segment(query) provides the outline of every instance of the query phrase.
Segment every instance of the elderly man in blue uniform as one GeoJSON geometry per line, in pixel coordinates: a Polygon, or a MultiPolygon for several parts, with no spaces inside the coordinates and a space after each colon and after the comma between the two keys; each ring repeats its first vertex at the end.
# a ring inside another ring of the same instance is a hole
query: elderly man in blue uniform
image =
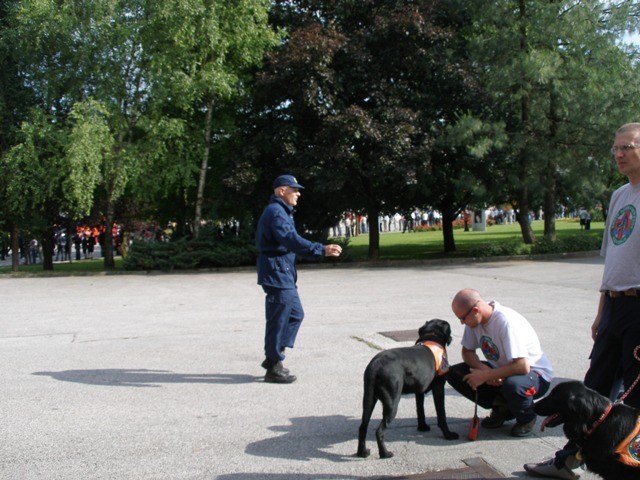
{"type": "Polygon", "coordinates": [[[265,333],[265,359],[261,366],[267,370],[264,378],[266,382],[289,384],[297,379],[283,365],[285,348],[292,348],[302,321],[304,317],[304,313],[297,290],[297,273],[295,264],[297,256],[312,259],[318,259],[324,256],[338,257],[342,251],[339,245],[325,245],[304,239],[296,231],[292,213],[303,188],[292,175],[280,175],[273,183],[273,194],[270,202],[263,212],[257,226],[256,245],[258,252],[257,265],[258,281],[265,293],[266,328],[265,333]]]}

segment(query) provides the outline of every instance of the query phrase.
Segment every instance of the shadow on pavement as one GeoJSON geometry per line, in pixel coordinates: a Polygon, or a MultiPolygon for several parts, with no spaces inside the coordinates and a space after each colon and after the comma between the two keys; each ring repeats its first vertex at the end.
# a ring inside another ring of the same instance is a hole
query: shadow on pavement
{"type": "Polygon", "coordinates": [[[216,480],[364,480],[372,477],[365,477],[348,475],[326,474],[321,474],[317,473],[311,474],[303,474],[297,473],[293,474],[279,473],[262,473],[237,473],[215,476],[216,480]]]}
{"type": "Polygon", "coordinates": [[[248,444],[245,450],[247,454],[261,457],[282,458],[307,461],[311,459],[324,459],[336,462],[342,462],[360,460],[355,454],[357,447],[357,435],[360,419],[351,418],[343,415],[332,415],[330,416],[315,416],[291,418],[291,424],[270,427],[269,429],[276,432],[284,432],[280,436],[269,438],[248,444]],[[333,446],[346,442],[353,443],[353,454],[347,455],[340,453],[333,453],[329,451],[333,446]]]}
{"type": "Polygon", "coordinates": [[[258,381],[262,381],[262,377],[248,375],[228,374],[220,373],[202,374],[175,373],[170,371],[160,370],[134,369],[94,369],[92,370],[68,370],[56,372],[34,372],[32,375],[49,376],[55,380],[93,385],[137,387],[158,387],[162,384],[185,383],[236,384],[252,383],[258,381]]]}

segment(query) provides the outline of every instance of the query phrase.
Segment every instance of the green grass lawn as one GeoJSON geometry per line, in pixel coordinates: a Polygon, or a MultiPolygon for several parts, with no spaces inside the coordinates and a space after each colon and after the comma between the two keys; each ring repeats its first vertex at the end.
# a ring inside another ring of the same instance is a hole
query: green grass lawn
{"type": "MultiPolygon", "coordinates": [[[[485,232],[465,231],[461,229],[454,230],[456,253],[445,255],[444,250],[443,235],[441,231],[413,233],[383,233],[380,237],[380,259],[386,260],[430,259],[468,257],[471,249],[481,244],[496,242],[509,242],[522,238],[519,224],[488,226],[485,232]]],[[[369,241],[368,235],[361,235],[357,237],[352,237],[349,242],[349,253],[355,261],[367,260],[369,241]]],[[[577,221],[560,220],[556,221],[556,231],[558,238],[562,238],[583,233],[577,221]]],[[[590,235],[601,237],[604,229],[604,222],[591,223],[590,235]]],[[[537,238],[542,238],[544,230],[544,221],[534,221],[532,227],[537,238]]]]}

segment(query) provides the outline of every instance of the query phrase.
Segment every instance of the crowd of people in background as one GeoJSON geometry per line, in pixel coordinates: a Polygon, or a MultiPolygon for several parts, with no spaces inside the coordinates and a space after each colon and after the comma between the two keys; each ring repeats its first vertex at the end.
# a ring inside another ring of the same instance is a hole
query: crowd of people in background
{"type": "MultiPolygon", "coordinates": [[[[405,212],[385,213],[378,216],[378,228],[381,233],[396,232],[411,232],[420,230],[439,229],[442,223],[442,213],[435,209],[427,209],[423,210],[415,208],[405,212]]],[[[367,215],[348,211],[343,214],[337,224],[329,230],[332,237],[349,237],[369,233],[370,225],[367,215]]],[[[493,224],[510,224],[515,223],[515,211],[511,209],[491,208],[485,211],[486,219],[493,224]]],[[[471,222],[473,213],[469,211],[465,211],[458,216],[459,220],[471,222]]]]}
{"type": "MultiPolygon", "coordinates": [[[[379,232],[383,233],[396,232],[410,232],[441,229],[442,219],[441,212],[435,209],[422,209],[414,208],[404,212],[386,213],[379,215],[377,220],[379,232]]],[[[516,211],[512,208],[491,207],[484,210],[466,210],[458,215],[457,221],[461,224],[471,226],[473,222],[479,223],[484,222],[488,225],[508,225],[516,223],[516,211]]],[[[370,233],[370,223],[366,214],[347,211],[340,218],[337,224],[330,229],[330,237],[350,237],[370,233]]],[[[578,211],[560,207],[557,218],[579,218],[581,229],[590,230],[591,216],[586,207],[581,207],[578,211]]],[[[544,219],[542,209],[529,213],[529,222],[544,219]]]]}
{"type": "MultiPolygon", "coordinates": [[[[55,225],[51,244],[53,261],[93,260],[97,251],[101,252],[104,245],[106,229],[105,225],[93,226],[81,224],[71,228],[60,225],[55,225]]],[[[18,241],[20,249],[20,261],[24,264],[32,264],[41,263],[43,258],[43,244],[36,236],[27,237],[22,235],[18,241]]],[[[112,227],[113,242],[115,255],[120,255],[123,242],[123,231],[122,226],[114,223],[112,227]]],[[[11,253],[7,247],[2,253],[3,259],[11,253]]]]}

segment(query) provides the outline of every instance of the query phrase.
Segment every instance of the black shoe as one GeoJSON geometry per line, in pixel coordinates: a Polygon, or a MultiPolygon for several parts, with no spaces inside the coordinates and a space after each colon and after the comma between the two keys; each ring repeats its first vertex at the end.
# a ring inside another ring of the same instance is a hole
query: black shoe
{"type": "Polygon", "coordinates": [[[288,374],[289,370],[283,366],[282,362],[278,361],[274,363],[274,361],[268,358],[266,358],[261,364],[262,368],[269,370],[273,368],[275,368],[279,369],[286,374],[288,374]]]}
{"type": "Polygon", "coordinates": [[[489,429],[495,429],[501,427],[505,421],[510,420],[514,418],[508,409],[498,407],[494,407],[491,411],[490,416],[485,418],[481,422],[481,427],[489,429]]]}
{"type": "Polygon", "coordinates": [[[279,369],[277,365],[270,369],[268,369],[264,377],[264,381],[268,383],[273,383],[288,384],[293,383],[297,378],[293,375],[289,374],[289,371],[283,368],[280,362],[279,369]]]}
{"type": "Polygon", "coordinates": [[[512,428],[510,434],[513,437],[527,437],[531,435],[534,426],[536,422],[536,418],[535,418],[529,422],[525,423],[516,423],[512,428]]]}

